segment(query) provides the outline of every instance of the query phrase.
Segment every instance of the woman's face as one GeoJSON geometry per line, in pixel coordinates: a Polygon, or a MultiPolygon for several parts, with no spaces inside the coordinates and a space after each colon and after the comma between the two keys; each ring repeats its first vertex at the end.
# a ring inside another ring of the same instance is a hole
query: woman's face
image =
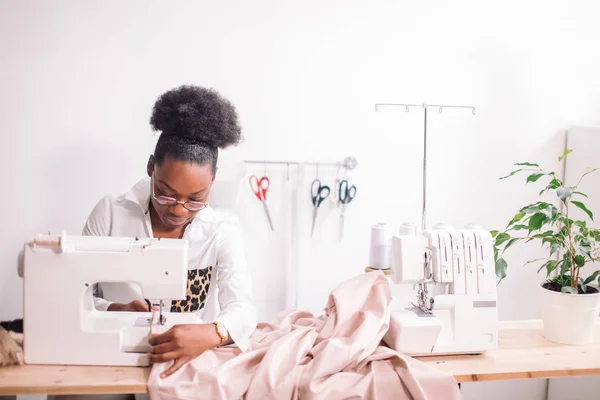
{"type": "Polygon", "coordinates": [[[203,165],[175,160],[167,157],[160,165],[155,165],[151,159],[148,166],[148,174],[152,177],[153,193],[151,197],[152,205],[165,228],[170,229],[180,229],[190,222],[199,211],[194,210],[199,208],[199,202],[206,204],[208,200],[210,189],[214,180],[214,175],[209,164],[203,165]],[[173,205],[165,205],[161,198],[167,197],[175,199],[180,203],[173,205]],[[191,212],[186,206],[193,209],[191,212]],[[189,202],[184,206],[183,202],[189,202]]]}

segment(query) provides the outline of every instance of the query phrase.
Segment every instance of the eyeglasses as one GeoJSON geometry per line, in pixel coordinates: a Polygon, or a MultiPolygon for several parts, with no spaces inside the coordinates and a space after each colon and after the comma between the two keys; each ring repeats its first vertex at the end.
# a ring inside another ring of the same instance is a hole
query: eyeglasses
{"type": "Polygon", "coordinates": [[[198,201],[189,200],[185,202],[181,202],[174,198],[169,196],[160,195],[156,196],[155,192],[154,173],[152,175],[152,180],[151,184],[152,188],[152,197],[159,205],[164,206],[174,206],[180,204],[189,211],[194,212],[200,211],[206,207],[207,203],[202,202],[198,201]]]}

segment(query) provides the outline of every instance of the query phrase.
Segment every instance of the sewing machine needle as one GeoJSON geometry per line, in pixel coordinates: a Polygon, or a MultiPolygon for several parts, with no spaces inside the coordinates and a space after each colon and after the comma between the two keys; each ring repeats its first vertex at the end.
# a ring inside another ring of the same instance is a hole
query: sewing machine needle
{"type": "Polygon", "coordinates": [[[159,305],[159,323],[160,325],[164,325],[165,323],[165,319],[163,315],[163,302],[164,301],[160,300],[159,305]]]}

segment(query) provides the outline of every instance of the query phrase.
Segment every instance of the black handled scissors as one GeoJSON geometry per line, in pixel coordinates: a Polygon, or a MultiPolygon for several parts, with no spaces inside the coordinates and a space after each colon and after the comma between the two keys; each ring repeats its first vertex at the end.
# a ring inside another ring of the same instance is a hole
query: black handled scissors
{"type": "Polygon", "coordinates": [[[340,213],[339,240],[341,240],[343,236],[345,211],[347,205],[354,200],[357,190],[355,185],[350,186],[347,180],[341,180],[339,187],[339,200],[342,205],[340,213]]]}
{"type": "Polygon", "coordinates": [[[330,192],[330,188],[326,185],[322,185],[320,180],[315,179],[311,186],[311,195],[313,207],[313,217],[312,221],[311,238],[314,233],[315,224],[318,210],[322,202],[329,196],[330,192]]]}

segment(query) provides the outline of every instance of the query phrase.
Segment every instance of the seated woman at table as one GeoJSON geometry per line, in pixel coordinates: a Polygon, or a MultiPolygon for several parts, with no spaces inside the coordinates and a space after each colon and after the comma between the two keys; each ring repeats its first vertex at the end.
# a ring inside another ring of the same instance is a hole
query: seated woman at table
{"type": "MultiPolygon", "coordinates": [[[[168,376],[208,349],[227,344],[235,344],[244,352],[247,348],[250,335],[257,326],[256,311],[252,301],[250,278],[247,269],[240,226],[235,217],[212,209],[208,204],[210,192],[217,170],[218,150],[241,142],[241,130],[234,106],[215,91],[195,86],[182,86],[165,93],[156,100],[150,121],[153,128],[162,132],[147,165],[147,177],[136,183],[128,192],[114,196],[106,196],[98,202],[88,219],[83,231],[84,235],[171,238],[180,238],[189,240],[189,263],[187,296],[185,300],[171,302],[168,312],[195,312],[206,324],[177,326],[151,339],[153,351],[149,357],[153,363],[174,362],[164,375],[168,376]]],[[[112,311],[149,311],[138,285],[126,283],[101,283],[96,286],[95,304],[97,309],[112,311]]]]}

